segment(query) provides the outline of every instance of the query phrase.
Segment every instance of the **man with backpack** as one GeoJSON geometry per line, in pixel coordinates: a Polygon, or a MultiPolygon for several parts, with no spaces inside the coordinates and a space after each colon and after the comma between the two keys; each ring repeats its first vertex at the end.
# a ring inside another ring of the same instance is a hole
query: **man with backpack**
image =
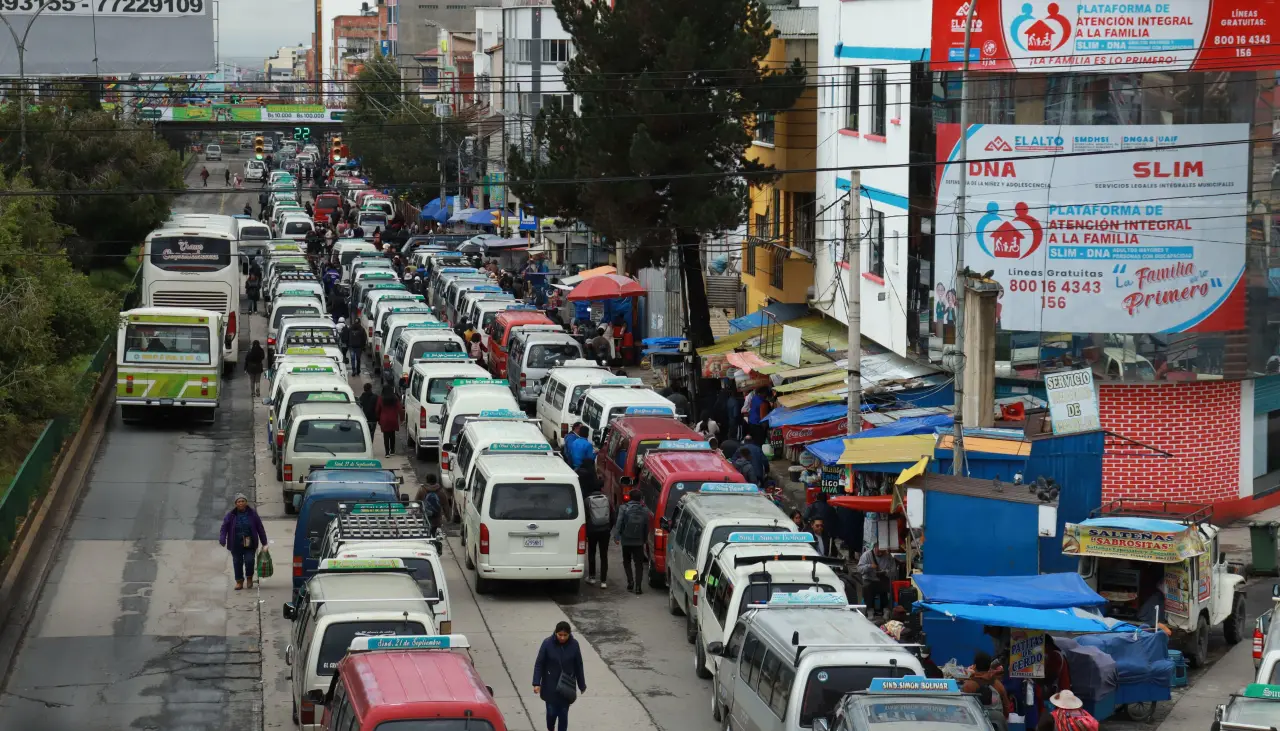
{"type": "Polygon", "coordinates": [[[629,492],[630,501],[620,508],[612,534],[615,542],[621,545],[624,571],[627,577],[627,589],[638,595],[642,593],[642,580],[653,514],[644,502],[642,492],[636,487],[629,492]]]}
{"type": "Polygon", "coordinates": [[[607,588],[608,558],[608,549],[610,532],[613,525],[611,504],[608,497],[594,486],[585,499],[586,511],[587,559],[587,574],[586,583],[594,585],[597,581],[596,563],[597,551],[599,558],[599,568],[598,581],[601,589],[607,588]]]}
{"type": "Polygon", "coordinates": [[[425,478],[425,483],[419,490],[415,499],[421,503],[430,523],[433,534],[440,530],[443,523],[443,507],[440,495],[440,485],[436,474],[428,474],[425,478]]]}

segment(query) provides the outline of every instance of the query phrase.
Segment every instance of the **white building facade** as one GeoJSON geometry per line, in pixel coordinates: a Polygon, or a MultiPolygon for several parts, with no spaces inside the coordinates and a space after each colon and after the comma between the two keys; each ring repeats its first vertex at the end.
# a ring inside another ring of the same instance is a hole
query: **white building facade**
{"type": "Polygon", "coordinates": [[[902,356],[927,350],[928,301],[932,252],[932,167],[914,172],[905,165],[933,138],[928,106],[931,0],[861,0],[855,3],[819,0],[819,67],[809,72],[820,75],[817,126],[817,244],[813,304],[828,315],[847,323],[850,270],[846,263],[844,205],[849,198],[853,168],[861,168],[858,207],[861,239],[861,334],[902,356]],[[912,114],[913,87],[918,105],[912,114]]]}
{"type": "Polygon", "coordinates": [[[550,0],[503,0],[501,33],[503,49],[504,107],[514,119],[532,120],[544,106],[573,104],[572,97],[564,85],[562,67],[574,54],[573,44],[558,18],[550,0]]]}

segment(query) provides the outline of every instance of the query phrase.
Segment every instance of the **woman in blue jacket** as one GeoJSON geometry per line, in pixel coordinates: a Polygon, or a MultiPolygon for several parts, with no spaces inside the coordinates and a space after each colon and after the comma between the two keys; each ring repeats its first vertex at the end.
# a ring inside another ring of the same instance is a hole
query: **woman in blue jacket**
{"type": "Polygon", "coordinates": [[[236,582],[235,589],[240,590],[246,585],[252,588],[254,575],[254,560],[260,544],[264,548],[268,543],[264,527],[260,518],[254,509],[249,505],[247,497],[242,493],[235,493],[234,506],[224,517],[220,530],[219,543],[231,551],[236,582]]]}
{"type": "Polygon", "coordinates": [[[565,697],[557,690],[563,675],[569,675],[565,682],[575,684],[579,692],[585,692],[586,688],[581,651],[578,641],[572,637],[569,622],[561,621],[556,626],[554,634],[542,642],[535,663],[533,674],[533,690],[546,703],[546,718],[548,731],[560,731],[567,731],[569,705],[576,700],[576,693],[570,698],[565,697]]]}

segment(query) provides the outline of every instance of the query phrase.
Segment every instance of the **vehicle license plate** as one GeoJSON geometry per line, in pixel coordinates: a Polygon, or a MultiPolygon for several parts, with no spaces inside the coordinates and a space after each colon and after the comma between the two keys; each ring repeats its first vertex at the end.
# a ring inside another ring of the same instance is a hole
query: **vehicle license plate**
{"type": "Polygon", "coordinates": [[[159,405],[173,405],[174,401],[172,398],[163,398],[159,400],[159,405]]]}
{"type": "Polygon", "coordinates": [[[532,548],[541,548],[544,544],[543,538],[539,537],[529,537],[524,539],[524,546],[532,548]]]}

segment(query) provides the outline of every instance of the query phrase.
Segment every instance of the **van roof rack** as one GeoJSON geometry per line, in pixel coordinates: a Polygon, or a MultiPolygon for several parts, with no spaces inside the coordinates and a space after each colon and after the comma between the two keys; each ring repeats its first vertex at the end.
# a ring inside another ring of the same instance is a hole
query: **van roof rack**
{"type": "Polygon", "coordinates": [[[404,503],[340,503],[335,521],[339,539],[346,541],[362,540],[419,539],[432,540],[434,536],[421,503],[416,502],[404,503]]]}
{"type": "Polygon", "coordinates": [[[1170,520],[1190,525],[1198,525],[1210,522],[1214,511],[1213,506],[1208,504],[1160,500],[1126,499],[1116,499],[1090,511],[1090,518],[1109,517],[1139,517],[1170,520]]]}

